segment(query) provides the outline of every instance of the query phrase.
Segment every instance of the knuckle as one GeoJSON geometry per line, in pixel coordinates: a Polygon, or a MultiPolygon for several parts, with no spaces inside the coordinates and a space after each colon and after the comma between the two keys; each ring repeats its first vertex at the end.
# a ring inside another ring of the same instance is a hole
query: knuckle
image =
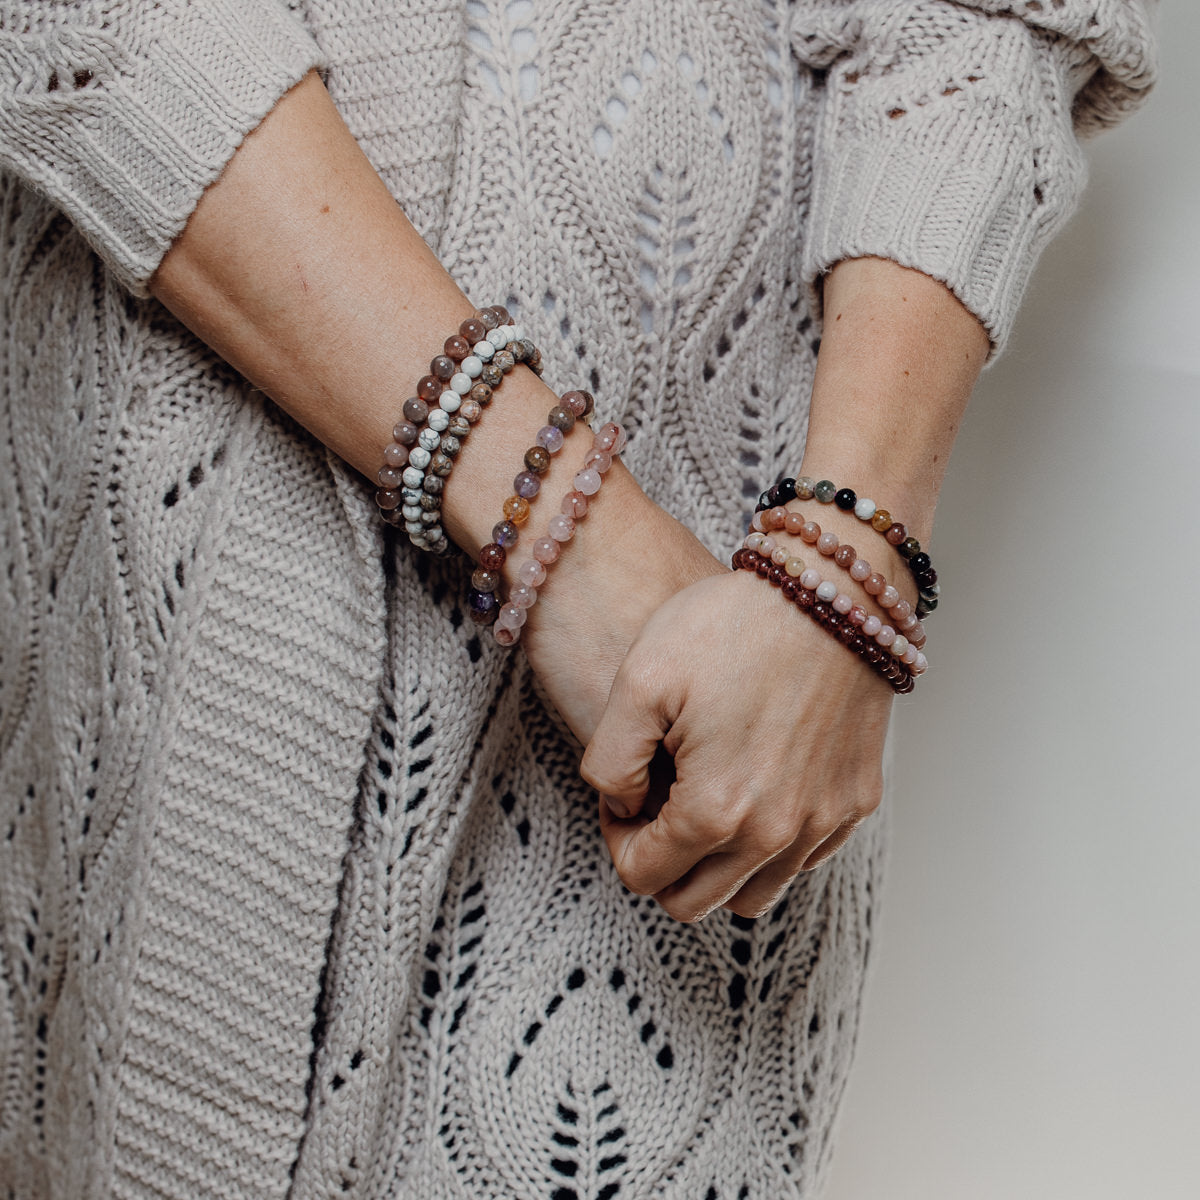
{"type": "Polygon", "coordinates": [[[630,891],[638,895],[651,895],[657,890],[647,868],[639,864],[617,864],[617,873],[625,887],[630,891]]]}
{"type": "Polygon", "coordinates": [[[710,910],[708,906],[702,905],[695,901],[689,901],[677,898],[664,898],[659,902],[664,911],[676,921],[686,924],[694,924],[702,920],[710,910]]]}

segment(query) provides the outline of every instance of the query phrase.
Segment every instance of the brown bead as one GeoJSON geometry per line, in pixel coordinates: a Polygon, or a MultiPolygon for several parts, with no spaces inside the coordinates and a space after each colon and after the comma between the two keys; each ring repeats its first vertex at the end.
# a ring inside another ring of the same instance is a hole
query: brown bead
{"type": "Polygon", "coordinates": [[[892,523],[892,519],[888,510],[882,508],[878,508],[871,518],[870,522],[873,529],[881,533],[886,533],[892,523]]]}
{"type": "Polygon", "coordinates": [[[473,572],[471,580],[473,588],[482,592],[494,592],[499,585],[501,577],[499,572],[480,567],[473,572]]]}
{"type": "Polygon", "coordinates": [[[393,432],[394,439],[403,446],[411,446],[415,444],[419,435],[419,430],[417,425],[407,420],[402,420],[395,425],[393,432]]]}
{"type": "Polygon", "coordinates": [[[507,374],[515,367],[516,361],[513,355],[506,349],[496,352],[491,361],[492,365],[500,369],[502,373],[507,374]]]}
{"type": "Polygon", "coordinates": [[[525,451],[524,462],[527,469],[537,474],[543,474],[549,467],[551,459],[549,451],[541,445],[536,445],[525,451]]]}
{"type": "Polygon", "coordinates": [[[417,396],[428,403],[436,402],[444,389],[442,381],[433,375],[424,375],[417,384],[417,396]]]}
{"type": "Polygon", "coordinates": [[[575,414],[567,407],[562,405],[555,405],[548,414],[547,423],[565,433],[569,433],[576,422],[575,414]]]}
{"type": "Polygon", "coordinates": [[[381,509],[390,511],[395,509],[400,506],[401,498],[399,491],[392,489],[382,489],[376,492],[376,502],[381,509]]]}
{"type": "Polygon", "coordinates": [[[502,370],[492,362],[484,364],[479,377],[481,381],[493,389],[499,386],[503,382],[504,374],[502,370]]]}
{"type": "Polygon", "coordinates": [[[759,576],[764,578],[768,575],[771,565],[770,560],[761,556],[757,556],[754,565],[756,571],[759,576]]]}
{"type": "Polygon", "coordinates": [[[405,419],[415,425],[419,426],[424,423],[428,416],[429,408],[428,404],[418,397],[411,397],[404,402],[403,411],[405,419]]]}
{"type": "Polygon", "coordinates": [[[499,325],[506,325],[514,323],[506,307],[502,305],[493,305],[492,310],[495,315],[499,325]]]}
{"type": "Polygon", "coordinates": [[[476,320],[480,321],[486,328],[489,331],[494,329],[499,325],[499,321],[493,307],[487,307],[478,311],[475,315],[476,320]]]}
{"type": "Polygon", "coordinates": [[[487,383],[477,382],[472,386],[468,396],[482,407],[487,407],[490,403],[493,397],[493,390],[487,383]]]}
{"type": "Polygon", "coordinates": [[[488,331],[487,327],[478,318],[472,317],[463,321],[459,328],[459,335],[472,345],[484,339],[488,331]]]}
{"type": "Polygon", "coordinates": [[[445,341],[443,348],[444,355],[456,363],[460,362],[471,353],[471,345],[466,338],[460,335],[453,335],[445,341]]]}
{"type": "Polygon", "coordinates": [[[440,445],[440,453],[450,459],[456,458],[460,452],[461,448],[461,441],[448,433],[443,435],[440,445]]]}
{"type": "Polygon", "coordinates": [[[896,546],[900,545],[907,537],[907,532],[905,526],[895,521],[888,529],[886,533],[886,539],[891,545],[896,546]]]}
{"type": "Polygon", "coordinates": [[[444,454],[440,450],[432,455],[428,470],[436,476],[444,477],[449,475],[453,468],[453,463],[452,459],[444,454]]]}
{"type": "Polygon", "coordinates": [[[507,556],[504,548],[494,543],[489,543],[481,548],[479,556],[479,565],[489,571],[500,571],[506,560],[507,556]]]}
{"type": "Polygon", "coordinates": [[[457,369],[455,361],[448,356],[444,354],[432,359],[430,365],[430,373],[441,381],[448,381],[457,369]]]}
{"type": "Polygon", "coordinates": [[[857,558],[857,553],[854,547],[843,543],[838,546],[833,555],[834,562],[839,566],[843,568],[849,568],[857,558]]]}
{"type": "Polygon", "coordinates": [[[471,430],[471,422],[462,414],[461,407],[459,412],[450,418],[445,432],[451,436],[459,439],[460,441],[468,436],[471,430]]]}

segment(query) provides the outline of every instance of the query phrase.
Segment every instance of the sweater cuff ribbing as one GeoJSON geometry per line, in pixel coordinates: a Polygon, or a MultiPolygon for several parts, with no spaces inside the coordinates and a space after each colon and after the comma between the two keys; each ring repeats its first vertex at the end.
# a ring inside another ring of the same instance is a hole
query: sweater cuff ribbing
{"type": "Polygon", "coordinates": [[[996,356],[1008,338],[1020,300],[1041,250],[1073,211],[1085,178],[1085,165],[1071,126],[1071,79],[1077,79],[1077,53],[1070,47],[1032,33],[1018,21],[977,15],[966,18],[958,11],[956,37],[940,40],[935,64],[917,54],[907,64],[895,45],[878,72],[852,57],[830,71],[814,154],[814,186],[802,267],[811,286],[841,259],[878,256],[921,271],[947,285],[985,327],[996,356]]]}
{"type": "Polygon", "coordinates": [[[205,0],[201,2],[134,6],[133,13],[92,26],[50,27],[32,33],[0,35],[0,76],[16,77],[12,118],[0,134],[0,163],[63,209],[126,287],[145,297],[148,281],[208,186],[214,182],[241,143],[286,92],[323,58],[297,16],[275,0],[205,0]]]}

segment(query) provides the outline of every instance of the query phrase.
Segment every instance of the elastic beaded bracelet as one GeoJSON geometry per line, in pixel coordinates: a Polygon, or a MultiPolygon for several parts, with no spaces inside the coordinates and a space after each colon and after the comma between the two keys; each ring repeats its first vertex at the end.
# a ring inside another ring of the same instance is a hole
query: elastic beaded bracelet
{"type": "Polygon", "coordinates": [[[786,598],[824,628],[840,642],[857,655],[889,684],[897,694],[908,694],[914,688],[914,672],[889,652],[868,639],[851,621],[848,615],[844,616],[810,590],[804,588],[781,567],[763,556],[745,548],[741,548],[733,554],[732,564],[735,569],[752,571],[778,588],[786,598]]]}
{"type": "Polygon", "coordinates": [[[897,630],[858,604],[831,581],[823,579],[817,570],[807,567],[802,559],[790,555],[768,535],[752,532],[744,539],[743,548],[769,561],[772,565],[781,567],[788,578],[793,579],[803,588],[814,593],[817,599],[829,604],[831,608],[909,668],[914,675],[923,673],[928,664],[921,651],[925,640],[923,631],[918,639],[897,630]]]}
{"type": "Polygon", "coordinates": [[[416,394],[404,402],[402,419],[394,426],[392,443],[384,450],[384,465],[376,476],[381,489],[375,496],[385,522],[404,527],[414,545],[439,555],[453,550],[440,525],[443,489],[463,443],[507,373],[520,361],[541,375],[541,354],[502,306],[490,306],[462,322],[457,333],[446,339],[442,353],[430,362],[430,372],[417,383],[416,394]]]}
{"type": "Polygon", "coordinates": [[[534,542],[530,556],[517,567],[517,584],[510,590],[507,601],[499,608],[493,628],[493,637],[502,646],[512,646],[518,641],[527,618],[527,610],[537,602],[537,590],[545,581],[547,567],[558,559],[563,544],[573,538],[577,522],[586,515],[591,500],[599,491],[605,474],[625,446],[626,434],[618,424],[608,422],[595,434],[592,447],[574,478],[574,488],[564,495],[560,512],[549,520],[546,535],[534,542]]]}
{"type": "MultiPolygon", "coordinates": [[[[751,526],[752,532],[767,536],[773,532],[783,531],[800,537],[804,543],[814,546],[822,556],[830,558],[884,608],[900,633],[905,634],[919,649],[924,646],[926,638],[924,628],[910,603],[866,560],[859,557],[853,546],[843,543],[830,531],[823,532],[817,523],[806,519],[802,513],[777,506],[771,509],[756,512],[751,526]]],[[[777,546],[774,551],[760,550],[764,555],[770,553],[774,562],[782,562],[781,554],[786,556],[786,550],[777,546]]]]}
{"type": "Polygon", "coordinates": [[[797,478],[785,478],[760,494],[756,512],[787,504],[792,499],[807,500],[815,498],[821,503],[834,504],[843,511],[849,511],[884,537],[897,551],[908,567],[918,588],[918,602],[916,610],[918,617],[926,616],[937,608],[940,595],[937,573],[917,539],[909,535],[905,526],[894,520],[886,509],[878,508],[873,500],[858,497],[852,489],[838,487],[829,480],[814,481],[811,477],[803,476],[797,478]]]}

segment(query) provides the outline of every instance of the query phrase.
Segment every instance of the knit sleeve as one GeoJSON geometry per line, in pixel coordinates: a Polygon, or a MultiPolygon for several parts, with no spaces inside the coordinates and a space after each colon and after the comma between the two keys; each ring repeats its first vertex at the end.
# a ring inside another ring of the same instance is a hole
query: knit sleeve
{"type": "Polygon", "coordinates": [[[803,267],[811,284],[844,257],[880,256],[913,267],[947,284],[984,325],[997,353],[1009,335],[1019,301],[1040,252],[1073,211],[1087,173],[1077,137],[1114,123],[1144,99],[1154,75],[1154,49],[1146,0],[918,0],[914,2],[823,0],[796,20],[792,45],[801,58],[825,72],[813,154],[814,183],[803,267]]]}
{"type": "Polygon", "coordinates": [[[287,90],[322,60],[316,44],[285,0],[94,0],[90,1],[0,0],[0,168],[46,196],[69,216],[119,278],[134,294],[145,295],[149,279],[209,184],[215,180],[240,143],[287,90]]]}

